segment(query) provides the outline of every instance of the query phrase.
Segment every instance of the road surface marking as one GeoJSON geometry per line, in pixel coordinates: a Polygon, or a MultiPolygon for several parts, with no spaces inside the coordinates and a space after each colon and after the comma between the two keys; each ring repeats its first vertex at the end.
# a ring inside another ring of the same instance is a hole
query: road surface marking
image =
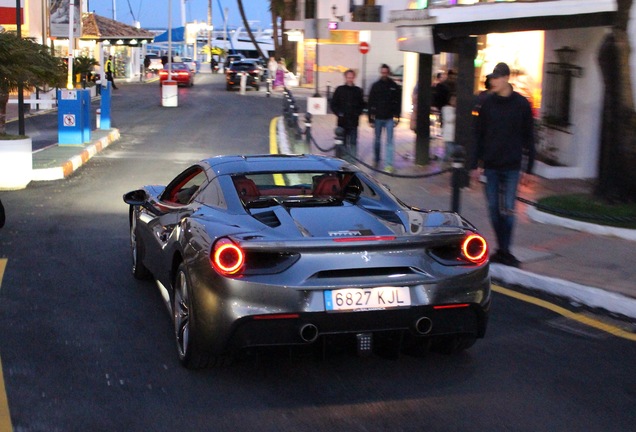
{"type": "Polygon", "coordinates": [[[614,336],[634,341],[636,341],[636,334],[624,330],[616,326],[611,325],[581,314],[575,313],[556,305],[543,300],[495,285],[492,285],[492,290],[498,293],[548,309],[567,318],[591,327],[608,333],[614,336]]]}
{"type": "MultiPolygon", "coordinates": [[[[2,363],[0,358],[0,431],[7,432],[13,431],[10,416],[3,375],[2,363]]],[[[4,271],[7,263],[7,259],[0,259],[0,288],[1,288],[4,271]]]]}
{"type": "MultiPolygon", "coordinates": [[[[278,146],[277,131],[278,133],[277,125],[280,117],[274,117],[270,123],[270,154],[279,154],[278,146]]],[[[276,185],[283,186],[286,184],[281,174],[274,174],[274,182],[276,185]]]]}

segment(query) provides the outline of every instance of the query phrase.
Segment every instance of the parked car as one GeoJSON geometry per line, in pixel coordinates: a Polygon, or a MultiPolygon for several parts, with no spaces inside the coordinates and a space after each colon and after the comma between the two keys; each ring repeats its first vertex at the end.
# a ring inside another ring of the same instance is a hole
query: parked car
{"type": "Polygon", "coordinates": [[[164,66],[161,59],[158,55],[148,54],[147,56],[146,54],[146,59],[145,64],[148,64],[147,69],[151,71],[156,71],[154,72],[161,70],[164,66]]]}
{"type": "Polygon", "coordinates": [[[230,54],[226,56],[224,64],[224,70],[227,71],[227,70],[231,64],[237,61],[240,61],[246,58],[243,54],[230,54]]]}
{"type": "Polygon", "coordinates": [[[265,77],[266,79],[267,69],[265,64],[261,59],[257,58],[247,58],[242,60],[241,61],[241,62],[254,64],[256,68],[260,71],[260,77],[261,83],[265,77]]]}
{"type": "MultiPolygon", "coordinates": [[[[184,63],[171,63],[172,68],[171,69],[172,80],[177,81],[177,85],[182,85],[190,87],[194,85],[194,74],[188,66],[184,63]]],[[[163,85],[163,82],[168,79],[169,74],[167,69],[168,65],[165,66],[159,73],[160,85],[163,85]]]]}
{"type": "Polygon", "coordinates": [[[197,72],[197,64],[195,60],[194,60],[190,57],[185,57],[181,56],[179,61],[183,63],[187,64],[191,71],[196,74],[197,72]]]}
{"type": "Polygon", "coordinates": [[[245,75],[247,78],[246,86],[252,87],[256,90],[260,90],[260,85],[262,78],[262,70],[257,63],[249,61],[237,61],[232,63],[226,71],[226,90],[229,91],[236,87],[240,86],[241,76],[245,75]]]}
{"type": "Polygon", "coordinates": [[[164,186],[150,185],[124,194],[129,211],[133,277],[154,279],[172,316],[179,359],[187,369],[214,366],[235,352],[248,347],[310,345],[318,346],[327,341],[356,347],[360,353],[371,353],[375,347],[423,354],[428,348],[451,354],[468,348],[485,335],[491,297],[487,243],[474,226],[454,212],[423,210],[406,205],[370,176],[343,160],[317,155],[240,155],[211,157],[189,167],[164,186]]]}

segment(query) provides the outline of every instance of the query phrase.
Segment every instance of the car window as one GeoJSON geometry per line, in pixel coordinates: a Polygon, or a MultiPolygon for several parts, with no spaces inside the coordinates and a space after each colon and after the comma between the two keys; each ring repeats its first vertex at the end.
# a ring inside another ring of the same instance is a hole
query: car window
{"type": "Polygon", "coordinates": [[[209,206],[223,209],[227,209],[227,204],[224,196],[222,192],[222,188],[218,178],[214,178],[206,185],[200,190],[197,196],[196,200],[201,203],[209,206]]]}
{"type": "Polygon", "coordinates": [[[340,197],[345,174],[340,172],[278,172],[274,173],[251,173],[232,177],[237,193],[244,201],[262,197],[295,197],[299,198],[306,197],[340,197]]]}
{"type": "Polygon", "coordinates": [[[233,63],[230,67],[231,70],[238,71],[247,71],[252,70],[256,67],[252,64],[246,63],[233,63]]]}
{"type": "Polygon", "coordinates": [[[203,169],[198,166],[194,166],[185,171],[173,180],[166,188],[162,194],[161,199],[168,202],[185,205],[189,203],[200,187],[206,182],[207,178],[203,169]]]}

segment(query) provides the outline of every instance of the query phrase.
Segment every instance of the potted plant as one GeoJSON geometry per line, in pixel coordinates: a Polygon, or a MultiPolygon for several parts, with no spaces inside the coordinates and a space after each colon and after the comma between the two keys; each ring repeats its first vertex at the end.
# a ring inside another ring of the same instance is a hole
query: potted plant
{"type": "Polygon", "coordinates": [[[40,87],[44,85],[57,86],[63,86],[65,79],[65,66],[63,61],[50,53],[49,48],[36,42],[29,38],[19,38],[15,32],[2,32],[0,36],[0,189],[8,190],[24,188],[30,182],[32,173],[32,154],[31,139],[26,136],[10,135],[6,134],[6,111],[10,92],[16,90],[20,81],[25,88],[40,87]]]}
{"type": "Polygon", "coordinates": [[[98,61],[92,57],[81,55],[83,56],[76,57],[73,62],[73,70],[77,77],[79,75],[79,80],[82,88],[86,88],[88,83],[89,87],[92,82],[92,74],[95,66],[99,65],[98,61]]]}

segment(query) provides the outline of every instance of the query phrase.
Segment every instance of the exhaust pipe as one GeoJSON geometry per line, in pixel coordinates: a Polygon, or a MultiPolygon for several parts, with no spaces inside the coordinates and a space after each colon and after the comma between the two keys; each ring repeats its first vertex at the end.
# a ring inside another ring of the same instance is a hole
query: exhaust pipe
{"type": "Polygon", "coordinates": [[[304,342],[311,343],[317,339],[319,334],[318,329],[314,324],[304,324],[300,329],[299,333],[301,338],[304,342]]]}
{"type": "Polygon", "coordinates": [[[427,317],[422,317],[418,319],[417,319],[414,324],[414,328],[417,333],[423,335],[430,333],[433,327],[433,324],[431,319],[427,317]]]}

